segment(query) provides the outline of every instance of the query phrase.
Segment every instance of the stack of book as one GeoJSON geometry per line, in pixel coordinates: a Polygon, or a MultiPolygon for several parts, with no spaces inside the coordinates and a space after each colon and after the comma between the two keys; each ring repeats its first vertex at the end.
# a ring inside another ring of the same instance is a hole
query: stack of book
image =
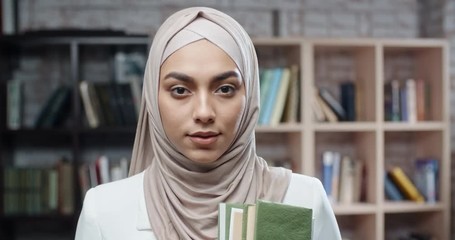
{"type": "Polygon", "coordinates": [[[218,236],[218,240],[274,240],[278,239],[297,240],[297,239],[308,240],[312,239],[312,209],[261,200],[257,200],[256,204],[228,203],[222,203],[219,205],[218,236]]]}
{"type": "Polygon", "coordinates": [[[430,105],[431,107],[430,85],[420,78],[416,80],[411,78],[404,80],[392,80],[384,85],[384,116],[386,121],[414,122],[421,121],[430,120],[429,111],[430,105]]]}
{"type": "Polygon", "coordinates": [[[419,159],[415,161],[415,170],[414,181],[403,171],[401,167],[395,166],[389,169],[384,176],[384,188],[386,197],[390,200],[395,201],[409,200],[419,202],[435,203],[437,201],[438,191],[438,161],[434,159],[419,159]]]}
{"type": "Polygon", "coordinates": [[[81,81],[79,87],[87,121],[90,128],[94,128],[110,126],[133,126],[136,124],[139,112],[141,94],[139,80],[135,79],[132,79],[128,82],[97,82],[81,81]]]}
{"type": "Polygon", "coordinates": [[[98,185],[115,181],[123,179],[128,176],[128,170],[129,162],[126,158],[122,158],[119,162],[115,162],[110,161],[108,157],[104,155],[101,155],[94,161],[90,163],[83,163],[79,168],[78,172],[79,176],[79,180],[81,188],[81,195],[83,200],[85,194],[89,189],[98,185]]]}
{"type": "Polygon", "coordinates": [[[65,160],[60,160],[55,167],[49,168],[31,168],[9,167],[4,169],[4,196],[3,194],[4,204],[3,208],[5,215],[32,215],[55,214],[60,214],[65,215],[74,213],[73,168],[72,164],[65,160]]]}
{"type": "Polygon", "coordinates": [[[260,113],[258,123],[260,125],[276,125],[282,122],[289,122],[294,123],[298,121],[299,116],[299,72],[297,64],[290,67],[261,69],[260,74],[260,113]]]}
{"type": "Polygon", "coordinates": [[[366,169],[361,161],[355,160],[348,156],[342,156],[339,152],[331,151],[325,151],[322,156],[322,183],[329,199],[332,203],[351,204],[362,200],[365,193],[366,175],[365,169],[366,169]]]}
{"type": "Polygon", "coordinates": [[[358,92],[356,90],[355,83],[351,81],[347,81],[339,84],[340,94],[340,99],[336,98],[334,94],[328,89],[323,87],[315,88],[314,98],[312,104],[312,108],[314,115],[315,121],[322,122],[326,121],[330,122],[349,121],[356,121],[358,112],[357,105],[360,104],[356,101],[358,92]]]}

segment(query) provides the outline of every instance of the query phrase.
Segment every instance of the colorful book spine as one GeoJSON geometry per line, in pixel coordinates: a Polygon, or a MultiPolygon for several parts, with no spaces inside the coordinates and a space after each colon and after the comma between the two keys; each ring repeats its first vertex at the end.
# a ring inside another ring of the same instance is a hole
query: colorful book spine
{"type": "Polygon", "coordinates": [[[395,201],[400,201],[405,199],[397,187],[393,182],[390,177],[389,174],[385,173],[384,176],[384,188],[386,197],[390,200],[395,201]]]}
{"type": "Polygon", "coordinates": [[[400,167],[393,167],[389,172],[392,180],[398,187],[403,193],[406,198],[413,201],[418,202],[424,202],[425,200],[421,193],[419,191],[409,178],[403,171],[400,167]]]}
{"type": "Polygon", "coordinates": [[[416,186],[423,195],[428,203],[435,203],[437,200],[437,193],[439,164],[436,159],[417,159],[415,162],[415,174],[414,178],[415,180],[416,186]]]}
{"type": "Polygon", "coordinates": [[[259,119],[260,124],[265,125],[270,125],[271,120],[277,96],[279,89],[280,84],[283,70],[282,68],[274,68],[273,71],[272,78],[270,84],[271,84],[269,88],[270,88],[267,94],[267,96],[265,96],[265,102],[263,106],[264,113],[263,114],[261,119],[259,119]]]}

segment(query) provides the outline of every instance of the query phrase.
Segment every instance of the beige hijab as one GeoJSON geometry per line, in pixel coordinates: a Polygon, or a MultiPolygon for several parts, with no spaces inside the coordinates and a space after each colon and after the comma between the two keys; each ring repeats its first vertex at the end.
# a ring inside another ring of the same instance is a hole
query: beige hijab
{"type": "Polygon", "coordinates": [[[217,237],[218,203],[225,202],[254,203],[258,198],[281,202],[288,187],[291,175],[289,170],[268,167],[264,160],[256,155],[254,130],[257,122],[259,110],[259,82],[257,57],[251,40],[243,28],[231,17],[214,9],[197,7],[182,10],[169,17],[162,25],[156,34],[150,51],[145,73],[141,109],[133,151],[130,176],[145,170],[144,181],[144,190],[148,215],[155,235],[159,239],[213,239],[217,237]],[[167,138],[161,120],[158,103],[159,72],[162,62],[170,55],[182,47],[200,39],[206,39],[224,50],[236,63],[243,77],[246,91],[246,107],[241,117],[241,121],[234,140],[229,149],[215,162],[208,164],[197,164],[180,153],[167,138]]]}

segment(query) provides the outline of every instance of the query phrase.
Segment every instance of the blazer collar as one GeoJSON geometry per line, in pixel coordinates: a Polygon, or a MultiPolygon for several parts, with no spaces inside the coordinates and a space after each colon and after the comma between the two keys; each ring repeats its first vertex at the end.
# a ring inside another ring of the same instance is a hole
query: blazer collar
{"type": "Polygon", "coordinates": [[[141,187],[139,193],[137,213],[136,227],[138,231],[148,230],[152,230],[148,215],[147,210],[145,199],[144,188],[144,177],[145,175],[143,171],[140,183],[141,187]]]}

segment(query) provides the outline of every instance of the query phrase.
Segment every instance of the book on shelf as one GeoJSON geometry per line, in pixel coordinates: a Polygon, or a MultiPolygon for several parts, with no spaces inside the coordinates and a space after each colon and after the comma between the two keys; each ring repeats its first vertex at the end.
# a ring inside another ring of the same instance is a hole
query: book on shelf
{"type": "Polygon", "coordinates": [[[74,193],[73,168],[73,164],[66,159],[62,159],[57,163],[58,179],[58,201],[59,211],[61,214],[68,215],[73,214],[75,210],[74,193]]]}
{"type": "Polygon", "coordinates": [[[392,181],[398,188],[406,199],[417,202],[424,202],[425,200],[423,196],[408,176],[401,168],[402,167],[395,166],[388,170],[388,173],[392,181]]]}
{"type": "Polygon", "coordinates": [[[37,118],[35,120],[34,127],[39,128],[48,128],[60,126],[70,115],[71,103],[71,98],[72,92],[70,87],[65,85],[61,85],[55,89],[42,107],[39,113],[37,118]]]}
{"type": "Polygon", "coordinates": [[[270,75],[268,79],[263,79],[268,81],[264,83],[269,85],[267,89],[267,91],[263,94],[267,94],[264,97],[264,103],[262,106],[261,111],[264,111],[263,112],[260,116],[259,123],[262,125],[269,125],[271,120],[272,113],[273,111],[275,101],[276,103],[276,98],[279,89],[282,76],[283,70],[282,68],[272,68],[274,69],[270,69],[266,70],[266,74],[268,71],[270,75]]]}
{"type": "Polygon", "coordinates": [[[119,83],[115,82],[92,82],[83,80],[79,85],[82,100],[87,121],[90,128],[95,128],[103,126],[133,126],[136,124],[138,117],[138,111],[139,107],[137,106],[140,96],[140,92],[138,93],[139,84],[134,80],[119,83]]]}
{"type": "Polygon", "coordinates": [[[327,102],[323,100],[319,93],[319,91],[316,87],[315,92],[315,97],[314,108],[313,112],[315,115],[316,120],[320,120],[324,121],[326,120],[329,122],[337,122],[339,121],[337,116],[333,110],[330,107],[327,102]]]}
{"type": "Polygon", "coordinates": [[[356,202],[360,202],[361,198],[361,194],[362,170],[363,166],[361,161],[355,160],[347,156],[343,156],[341,162],[340,185],[339,196],[338,202],[345,204],[351,204],[356,202]]]}
{"type": "Polygon", "coordinates": [[[129,162],[126,158],[122,158],[118,161],[114,161],[105,155],[101,155],[94,161],[90,162],[86,162],[80,165],[78,171],[79,176],[78,177],[81,188],[81,195],[83,200],[85,194],[89,189],[98,185],[119,180],[126,178],[128,175],[128,170],[129,162]]]}
{"type": "Polygon", "coordinates": [[[324,151],[322,155],[322,183],[329,200],[333,202],[332,191],[332,185],[333,181],[332,180],[333,176],[333,172],[334,156],[333,158],[334,153],[331,151],[324,151]]]}
{"type": "MultiPolygon", "coordinates": [[[[323,122],[327,120],[330,121],[330,119],[328,118],[326,118],[326,113],[324,112],[322,104],[326,104],[325,103],[321,103],[322,99],[320,99],[316,89],[315,96],[312,100],[311,104],[314,120],[317,122],[323,122]]],[[[328,115],[329,113],[332,117],[332,121],[336,121],[337,120],[336,117],[333,112],[329,112],[328,115]]],[[[328,106],[323,106],[327,109],[328,109],[328,106]]]]}
{"type": "Polygon", "coordinates": [[[13,79],[7,82],[7,106],[6,104],[7,112],[7,128],[12,130],[16,130],[22,127],[23,95],[23,82],[19,79],[13,79]]]}
{"type": "Polygon", "coordinates": [[[388,175],[387,171],[384,175],[384,190],[386,198],[393,201],[400,201],[404,200],[404,198],[402,194],[398,188],[394,183],[391,178],[389,173],[388,175]]]}
{"type": "Polygon", "coordinates": [[[357,117],[356,118],[357,113],[356,108],[357,103],[356,98],[356,87],[354,82],[352,81],[347,81],[340,84],[341,104],[342,108],[345,110],[346,114],[346,121],[356,121],[357,117]]]}
{"type": "Polygon", "coordinates": [[[81,81],[79,85],[80,90],[80,94],[88,123],[91,128],[96,128],[100,126],[101,124],[101,113],[100,104],[97,98],[93,83],[86,81],[81,81]]]}
{"type": "Polygon", "coordinates": [[[282,117],[286,101],[286,98],[288,94],[289,88],[291,70],[288,68],[283,68],[282,70],[281,77],[277,91],[277,93],[273,106],[270,120],[269,125],[277,125],[279,124],[282,117]]]}
{"type": "Polygon", "coordinates": [[[12,216],[17,215],[36,215],[57,214],[66,215],[74,213],[74,193],[73,195],[74,186],[72,183],[72,164],[62,158],[55,166],[49,167],[45,166],[41,167],[6,167],[4,170],[3,194],[4,204],[4,214],[12,216]]]}
{"type": "Polygon", "coordinates": [[[352,158],[346,155],[342,155],[338,152],[332,151],[324,151],[322,155],[322,183],[328,197],[331,202],[334,203],[350,204],[361,201],[364,194],[365,189],[363,185],[366,180],[365,177],[366,174],[365,167],[362,161],[352,159],[352,158]]]}
{"type": "Polygon", "coordinates": [[[299,102],[300,92],[299,69],[298,65],[293,64],[290,68],[290,75],[289,92],[287,95],[286,103],[284,112],[283,117],[283,121],[289,123],[295,123],[299,121],[299,109],[300,107],[299,102]]]}
{"type": "Polygon", "coordinates": [[[414,181],[417,188],[423,195],[427,203],[435,203],[438,199],[438,187],[439,183],[438,179],[439,173],[439,163],[437,159],[429,158],[423,158],[415,160],[415,168],[414,181]]]}
{"type": "Polygon", "coordinates": [[[341,104],[329,90],[325,88],[321,87],[319,89],[319,95],[322,99],[330,108],[335,114],[336,115],[338,120],[341,121],[345,121],[346,119],[346,112],[344,108],[343,108],[341,104]]]}
{"type": "Polygon", "coordinates": [[[385,114],[385,119],[388,121],[399,121],[401,120],[400,111],[401,106],[400,101],[400,83],[398,80],[394,79],[384,85],[384,95],[385,109],[387,109],[386,113],[385,114]]]}
{"type": "Polygon", "coordinates": [[[417,79],[409,78],[404,80],[392,80],[384,85],[384,116],[386,121],[407,122],[414,123],[418,121],[430,120],[429,109],[431,105],[431,94],[430,85],[422,79],[417,79]]]}
{"type": "Polygon", "coordinates": [[[407,96],[406,101],[407,99],[408,122],[413,123],[417,122],[417,118],[416,101],[416,84],[414,79],[407,79],[406,82],[407,96]]]}
{"type": "Polygon", "coordinates": [[[289,67],[278,67],[261,69],[260,74],[260,110],[258,124],[261,125],[276,125],[282,122],[298,122],[299,95],[298,68],[296,64],[289,67]]]}
{"type": "Polygon", "coordinates": [[[272,239],[311,239],[312,233],[312,209],[296,206],[266,201],[262,200],[258,200],[255,204],[220,203],[219,207],[218,230],[218,240],[254,240],[259,239],[263,240],[272,239]]]}

